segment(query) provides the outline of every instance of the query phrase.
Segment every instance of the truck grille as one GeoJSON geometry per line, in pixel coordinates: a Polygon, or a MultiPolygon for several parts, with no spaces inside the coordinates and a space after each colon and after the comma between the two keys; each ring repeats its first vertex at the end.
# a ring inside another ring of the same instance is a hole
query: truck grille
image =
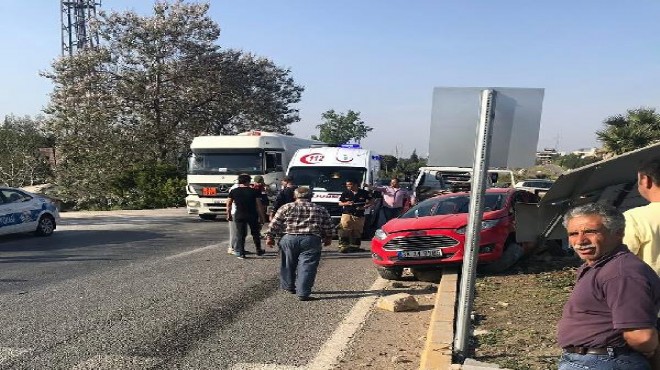
{"type": "Polygon", "coordinates": [[[450,237],[441,235],[433,236],[426,235],[422,236],[397,237],[389,241],[383,248],[386,250],[416,250],[451,247],[456,245],[460,242],[450,237]]]}

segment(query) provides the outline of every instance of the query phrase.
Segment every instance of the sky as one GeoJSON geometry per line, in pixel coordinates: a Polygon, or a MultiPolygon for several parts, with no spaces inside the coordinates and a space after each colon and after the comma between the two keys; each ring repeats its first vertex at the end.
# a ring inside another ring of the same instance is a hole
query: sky
{"type": "MultiPolygon", "coordinates": [[[[457,87],[488,86],[545,88],[538,148],[552,147],[565,152],[599,145],[594,132],[603,128],[603,119],[640,107],[660,107],[660,2],[653,0],[629,2],[606,0],[593,1],[475,0],[343,0],[321,1],[299,0],[211,0],[209,15],[222,28],[218,44],[269,58],[281,67],[289,68],[296,83],[306,88],[298,105],[301,120],[290,127],[295,135],[305,137],[318,133],[322,113],[330,109],[343,113],[353,109],[373,129],[361,145],[384,154],[407,156],[414,150],[423,157],[428,152],[433,88],[443,86],[457,87]]],[[[40,75],[61,52],[60,0],[0,0],[0,34],[4,34],[3,56],[0,60],[0,117],[10,114],[35,116],[46,106],[52,85],[40,75]]],[[[102,0],[101,9],[108,11],[134,10],[141,14],[149,14],[153,0],[102,0]]]]}

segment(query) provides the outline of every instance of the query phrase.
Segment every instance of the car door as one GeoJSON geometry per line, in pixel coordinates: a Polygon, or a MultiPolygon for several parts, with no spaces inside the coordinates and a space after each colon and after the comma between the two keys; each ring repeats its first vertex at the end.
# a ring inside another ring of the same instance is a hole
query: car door
{"type": "Polygon", "coordinates": [[[38,215],[33,212],[35,207],[32,197],[27,194],[14,189],[2,189],[1,192],[6,206],[7,206],[0,222],[3,226],[7,228],[5,233],[24,232],[36,230],[38,215]]]}
{"type": "Polygon", "coordinates": [[[13,205],[8,202],[0,189],[0,235],[8,234],[14,232],[13,230],[16,228],[15,223],[13,220],[13,205]]]}

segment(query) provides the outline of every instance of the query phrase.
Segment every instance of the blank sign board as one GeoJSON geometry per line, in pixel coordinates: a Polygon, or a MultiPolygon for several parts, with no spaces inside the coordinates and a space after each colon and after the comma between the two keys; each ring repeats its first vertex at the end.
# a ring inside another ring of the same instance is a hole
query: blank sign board
{"type": "Polygon", "coordinates": [[[474,151],[480,114],[480,106],[481,90],[491,89],[496,91],[494,119],[492,125],[492,136],[489,167],[524,168],[534,165],[539,134],[544,88],[460,87],[435,87],[433,96],[432,117],[430,135],[428,164],[432,166],[452,166],[473,167],[474,151]]]}

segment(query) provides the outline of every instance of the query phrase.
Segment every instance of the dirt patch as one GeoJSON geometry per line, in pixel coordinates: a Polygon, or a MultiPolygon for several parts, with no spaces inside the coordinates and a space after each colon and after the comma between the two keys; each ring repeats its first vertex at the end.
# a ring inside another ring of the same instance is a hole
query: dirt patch
{"type": "MultiPolygon", "coordinates": [[[[556,325],[561,315],[563,306],[573,287],[576,267],[581,263],[576,257],[547,257],[530,259],[521,262],[506,273],[497,275],[478,275],[476,282],[477,293],[474,304],[475,318],[475,335],[472,344],[475,349],[471,357],[479,361],[494,363],[506,368],[517,370],[537,370],[556,369],[560,351],[556,343],[556,325]]],[[[431,284],[433,291],[428,290],[430,283],[419,282],[409,277],[397,288],[388,289],[414,294],[422,307],[419,311],[394,313],[375,309],[353,340],[336,369],[419,369],[420,355],[424,347],[437,285],[431,284]]]]}
{"type": "Polygon", "coordinates": [[[425,342],[438,284],[416,281],[410,276],[405,276],[403,281],[397,282],[391,282],[387,289],[388,294],[401,293],[408,293],[414,296],[420,305],[419,310],[406,312],[391,312],[380,309],[374,307],[372,312],[362,328],[355,335],[352,341],[336,369],[344,370],[365,369],[393,369],[398,370],[419,369],[421,352],[425,342]]]}
{"type": "Polygon", "coordinates": [[[549,258],[543,259],[530,259],[521,263],[505,274],[478,277],[477,282],[477,294],[474,307],[476,323],[475,328],[475,359],[496,364],[507,368],[519,370],[555,369],[561,352],[556,342],[556,325],[561,316],[562,310],[574,284],[576,268],[582,263],[575,257],[549,258]]]}

